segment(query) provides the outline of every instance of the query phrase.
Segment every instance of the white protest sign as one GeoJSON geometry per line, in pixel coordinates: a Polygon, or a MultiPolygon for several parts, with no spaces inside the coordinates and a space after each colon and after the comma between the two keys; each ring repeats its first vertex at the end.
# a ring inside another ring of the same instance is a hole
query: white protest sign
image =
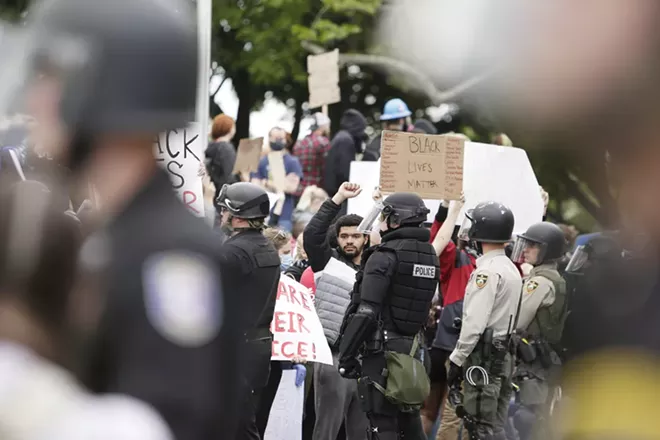
{"type": "Polygon", "coordinates": [[[299,283],[286,276],[281,276],[279,283],[275,308],[271,329],[273,336],[272,353],[271,360],[290,361],[295,357],[301,358],[311,362],[333,365],[332,355],[314,306],[314,300],[308,289],[299,283]]]}
{"type": "MultiPolygon", "coordinates": [[[[513,211],[515,218],[514,233],[523,233],[529,226],[542,220],[543,205],[538,182],[526,152],[518,148],[470,142],[466,142],[464,152],[463,187],[466,199],[465,209],[471,209],[481,201],[494,201],[502,203],[513,211]]],[[[373,205],[371,196],[374,188],[378,186],[380,166],[379,162],[352,162],[351,166],[350,181],[359,184],[363,187],[363,192],[357,197],[348,201],[348,212],[366,216],[373,205]]],[[[439,205],[438,200],[424,200],[430,211],[427,221],[432,222],[439,205]]],[[[457,220],[457,224],[462,223],[464,217],[461,213],[457,220]]]]}
{"type": "Polygon", "coordinates": [[[267,426],[264,435],[264,440],[302,440],[302,427],[304,403],[304,385],[296,387],[295,382],[296,374],[296,370],[283,370],[279,386],[272,404],[268,419],[267,426]]]}
{"type": "Polygon", "coordinates": [[[203,159],[206,146],[202,141],[206,136],[200,136],[199,125],[195,123],[184,129],[171,130],[159,136],[155,144],[155,153],[156,159],[169,174],[173,187],[186,207],[195,215],[200,217],[204,216],[204,202],[202,188],[202,181],[199,175],[200,159],[203,159]]]}

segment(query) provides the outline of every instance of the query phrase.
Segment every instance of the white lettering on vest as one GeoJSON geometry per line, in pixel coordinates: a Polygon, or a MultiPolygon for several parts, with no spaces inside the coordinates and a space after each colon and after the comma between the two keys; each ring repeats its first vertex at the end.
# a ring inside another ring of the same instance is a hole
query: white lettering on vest
{"type": "Polygon", "coordinates": [[[423,265],[419,265],[415,264],[413,268],[413,276],[416,277],[428,278],[432,279],[436,278],[436,268],[433,266],[423,265]]]}

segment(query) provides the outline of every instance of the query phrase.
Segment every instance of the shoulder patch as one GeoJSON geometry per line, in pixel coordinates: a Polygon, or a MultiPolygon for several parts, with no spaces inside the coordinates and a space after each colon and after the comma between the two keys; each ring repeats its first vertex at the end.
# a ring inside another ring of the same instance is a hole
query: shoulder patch
{"type": "Polygon", "coordinates": [[[415,264],[413,267],[413,277],[419,277],[423,278],[436,279],[436,268],[435,266],[415,264]]]}
{"type": "Polygon", "coordinates": [[[477,274],[475,279],[475,283],[478,288],[481,289],[487,284],[488,280],[488,275],[484,274],[477,274]]]}
{"type": "Polygon", "coordinates": [[[529,294],[533,293],[539,286],[539,283],[535,281],[531,280],[527,282],[525,288],[526,292],[529,294]]]}
{"type": "Polygon", "coordinates": [[[202,255],[178,251],[155,254],[147,260],[143,267],[143,280],[144,300],[147,318],[160,335],[172,343],[185,347],[198,347],[209,343],[218,333],[222,324],[222,303],[220,295],[220,280],[212,264],[202,255]]]}

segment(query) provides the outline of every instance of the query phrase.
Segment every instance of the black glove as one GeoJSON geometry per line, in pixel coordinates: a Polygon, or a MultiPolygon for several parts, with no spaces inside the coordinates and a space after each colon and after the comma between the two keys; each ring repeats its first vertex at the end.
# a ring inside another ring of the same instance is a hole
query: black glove
{"type": "Polygon", "coordinates": [[[449,369],[447,375],[447,383],[449,387],[450,387],[456,384],[460,384],[463,378],[463,372],[461,367],[450,361],[449,369]]]}
{"type": "Polygon", "coordinates": [[[341,376],[347,379],[356,379],[360,377],[361,371],[361,367],[359,363],[356,358],[349,358],[347,359],[340,359],[338,369],[341,376]]]}

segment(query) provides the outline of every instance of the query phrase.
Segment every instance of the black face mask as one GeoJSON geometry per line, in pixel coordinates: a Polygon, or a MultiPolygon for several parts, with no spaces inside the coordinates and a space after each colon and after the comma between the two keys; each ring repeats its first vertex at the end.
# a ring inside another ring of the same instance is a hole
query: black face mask
{"type": "Polygon", "coordinates": [[[284,149],[286,145],[287,144],[283,141],[281,140],[275,140],[277,141],[270,142],[270,149],[273,151],[280,151],[284,149]]]}

